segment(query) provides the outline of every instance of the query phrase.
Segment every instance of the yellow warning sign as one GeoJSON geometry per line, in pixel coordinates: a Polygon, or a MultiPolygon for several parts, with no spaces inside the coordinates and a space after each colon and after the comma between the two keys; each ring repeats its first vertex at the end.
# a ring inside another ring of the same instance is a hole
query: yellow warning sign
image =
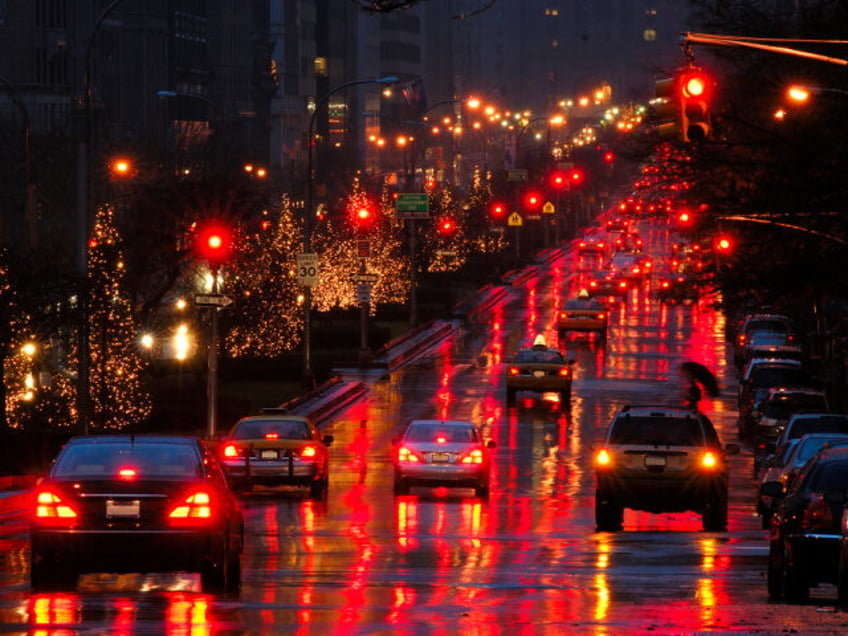
{"type": "Polygon", "coordinates": [[[554,214],[555,212],[555,207],[553,203],[549,201],[544,204],[542,208],[542,212],[546,214],[554,214]]]}
{"type": "Polygon", "coordinates": [[[515,226],[519,227],[523,225],[523,220],[521,216],[517,212],[513,212],[508,218],[508,226],[515,226]]]}

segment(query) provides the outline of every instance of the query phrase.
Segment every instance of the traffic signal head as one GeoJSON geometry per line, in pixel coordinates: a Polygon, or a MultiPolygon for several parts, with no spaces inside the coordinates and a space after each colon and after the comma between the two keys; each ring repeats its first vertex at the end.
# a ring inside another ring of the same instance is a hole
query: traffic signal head
{"type": "Polygon", "coordinates": [[[566,175],[563,171],[557,170],[551,176],[551,186],[556,189],[563,189],[569,186],[568,180],[566,175]]]}
{"type": "Polygon", "coordinates": [[[682,104],[678,88],[679,84],[679,76],[658,79],[655,84],[655,99],[651,102],[653,114],[656,121],[656,129],[662,139],[680,138],[682,133],[681,126],[682,115],[681,110],[682,104]]]}
{"type": "Polygon", "coordinates": [[[506,205],[501,202],[493,202],[490,208],[490,212],[492,219],[496,220],[500,220],[505,218],[507,210],[506,205]]]}
{"type": "Polygon", "coordinates": [[[437,230],[442,237],[449,238],[455,234],[457,230],[457,225],[455,220],[449,217],[444,217],[438,221],[437,230]]]}
{"type": "Polygon", "coordinates": [[[569,177],[572,185],[578,185],[582,183],[584,177],[584,173],[578,169],[573,169],[570,173],[569,177]]]}
{"type": "Polygon", "coordinates": [[[197,256],[208,261],[211,268],[219,267],[230,259],[233,249],[233,242],[232,229],[224,223],[218,222],[211,222],[199,228],[195,245],[197,256]]]}
{"type": "Polygon", "coordinates": [[[534,191],[530,191],[525,194],[524,199],[525,207],[529,210],[534,210],[540,207],[542,203],[542,199],[539,193],[534,191]]]}
{"type": "Polygon", "coordinates": [[[358,202],[351,208],[352,216],[352,222],[357,231],[364,232],[369,230],[373,227],[375,220],[375,214],[369,202],[358,202]]]}
{"type": "Polygon", "coordinates": [[[678,88],[681,104],[681,137],[684,142],[698,142],[708,138],[710,130],[710,116],[711,80],[699,67],[689,66],[679,74],[678,83],[678,88]]]}

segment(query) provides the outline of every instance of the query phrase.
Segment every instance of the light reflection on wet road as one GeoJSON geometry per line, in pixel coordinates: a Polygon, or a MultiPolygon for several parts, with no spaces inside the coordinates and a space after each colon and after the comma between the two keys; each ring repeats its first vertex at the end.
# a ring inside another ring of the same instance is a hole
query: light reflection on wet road
{"type": "MultiPolygon", "coordinates": [[[[582,285],[592,266],[570,254],[511,292],[478,323],[464,325],[426,357],[385,377],[364,374],[371,390],[324,431],[335,435],[329,498],[325,505],[307,500],[299,493],[258,492],[243,498],[248,530],[243,588],[240,598],[214,597],[197,592],[196,577],[184,575],[84,577],[77,594],[29,594],[25,539],[10,541],[1,574],[0,623],[6,631],[25,622],[42,633],[179,634],[260,633],[311,634],[584,634],[737,632],[822,634],[843,631],[848,619],[833,608],[833,590],[814,591],[809,604],[794,606],[768,603],[765,585],[766,538],[754,513],[749,452],[731,458],[732,474],[728,533],[703,533],[699,515],[689,513],[658,515],[625,511],[623,533],[595,533],[590,454],[615,411],[624,403],[681,403],[684,388],[678,369],[682,360],[699,360],[715,371],[723,385],[720,398],[701,402],[725,442],[735,440],[735,379],[723,317],[705,303],[694,307],[657,304],[647,281],[613,309],[607,343],[591,337],[568,337],[564,347],[576,366],[571,405],[560,404],[555,395],[520,394],[515,408],[505,408],[504,362],[519,346],[529,344],[537,333],[556,343],[556,309],[582,285]],[[414,490],[407,496],[392,495],[391,440],[411,418],[470,418],[497,442],[489,501],[474,498],[472,491],[414,490]]],[[[653,254],[668,253],[668,238],[661,228],[643,231],[653,254]]]]}

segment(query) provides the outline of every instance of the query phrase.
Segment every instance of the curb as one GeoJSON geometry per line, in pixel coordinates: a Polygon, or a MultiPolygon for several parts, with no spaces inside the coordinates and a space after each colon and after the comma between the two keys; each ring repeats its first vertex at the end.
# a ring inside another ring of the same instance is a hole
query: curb
{"type": "Polygon", "coordinates": [[[495,285],[487,284],[475,293],[474,297],[461,301],[455,304],[452,310],[452,317],[460,319],[468,319],[491,307],[506,295],[506,288],[502,285],[495,285]]]}
{"type": "Polygon", "coordinates": [[[334,414],[364,394],[368,390],[363,382],[347,382],[339,377],[333,377],[315,389],[284,403],[279,407],[287,410],[293,414],[309,417],[319,427],[334,414]]]}
{"type": "Polygon", "coordinates": [[[416,330],[403,335],[389,342],[377,352],[370,366],[378,368],[383,368],[391,370],[400,367],[422,351],[448,336],[455,329],[451,323],[443,321],[434,321],[416,330]]]}

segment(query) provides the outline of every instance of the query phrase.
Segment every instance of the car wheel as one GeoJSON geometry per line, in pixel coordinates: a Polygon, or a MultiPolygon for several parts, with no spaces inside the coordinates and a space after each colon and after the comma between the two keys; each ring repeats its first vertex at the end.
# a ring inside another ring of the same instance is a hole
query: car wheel
{"type": "Polygon", "coordinates": [[[596,489],[595,500],[595,518],[597,531],[618,531],[622,529],[623,519],[623,507],[617,503],[610,497],[596,489]]]}
{"type": "Polygon", "coordinates": [[[66,565],[60,565],[51,560],[42,557],[34,552],[31,557],[30,584],[34,591],[49,590],[57,591],[74,589],[77,583],[78,575],[74,569],[66,565]]]}
{"type": "Polygon", "coordinates": [[[571,392],[570,388],[566,390],[560,391],[560,403],[564,405],[565,404],[569,404],[571,399],[571,392]]]}
{"type": "Polygon", "coordinates": [[[839,606],[845,608],[848,604],[848,564],[844,555],[844,550],[840,547],[840,552],[837,577],[837,598],[839,606]]]}
{"type": "Polygon", "coordinates": [[[726,493],[714,495],[707,504],[702,514],[702,523],[704,531],[713,531],[715,532],[726,531],[728,512],[728,503],[726,493]]]}
{"type": "Polygon", "coordinates": [[[785,601],[792,603],[799,603],[805,601],[809,595],[809,586],[801,570],[792,562],[794,561],[784,545],[783,564],[783,597],[785,601]]]}
{"type": "Polygon", "coordinates": [[[403,478],[396,475],[394,479],[393,490],[395,495],[404,495],[409,493],[409,485],[403,478]]]}
{"type": "Polygon", "coordinates": [[[236,553],[232,555],[228,564],[226,586],[227,591],[231,593],[236,593],[240,591],[242,581],[241,558],[240,554],[236,553]]]}
{"type": "Polygon", "coordinates": [[[771,541],[769,544],[769,549],[767,567],[767,589],[769,598],[773,600],[781,600],[783,592],[783,566],[781,558],[781,551],[777,542],[771,541]]]}
{"type": "Polygon", "coordinates": [[[326,500],[328,493],[328,475],[326,475],[322,478],[314,481],[310,484],[310,499],[317,501],[322,501],[326,500]]]}
{"type": "Polygon", "coordinates": [[[489,495],[489,485],[485,482],[480,482],[475,488],[475,496],[480,498],[487,499],[489,495]]]}
{"type": "Polygon", "coordinates": [[[506,402],[508,406],[514,405],[516,400],[516,390],[508,388],[506,392],[506,402]]]}

